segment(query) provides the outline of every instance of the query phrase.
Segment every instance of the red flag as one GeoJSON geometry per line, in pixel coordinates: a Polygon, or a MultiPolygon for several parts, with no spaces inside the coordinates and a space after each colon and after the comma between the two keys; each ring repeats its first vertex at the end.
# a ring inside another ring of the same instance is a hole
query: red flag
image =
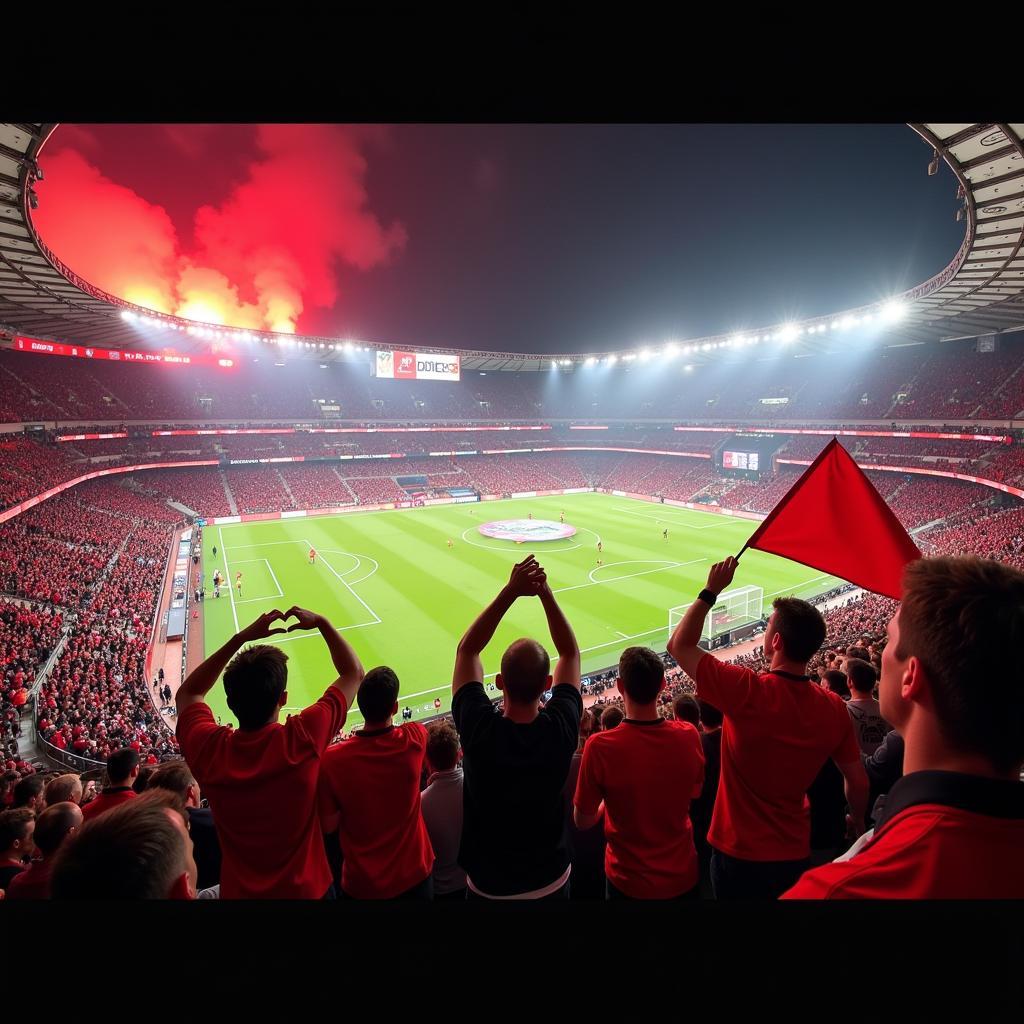
{"type": "Polygon", "coordinates": [[[900,600],[902,593],[901,580],[904,566],[922,554],[868,478],[836,438],[832,439],[757,529],[745,546],[770,552],[839,577],[872,591],[900,600]]]}

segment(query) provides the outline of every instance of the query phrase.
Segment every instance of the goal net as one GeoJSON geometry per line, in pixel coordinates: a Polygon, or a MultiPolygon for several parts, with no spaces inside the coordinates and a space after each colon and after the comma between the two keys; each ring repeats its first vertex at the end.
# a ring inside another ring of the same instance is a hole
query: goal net
{"type": "MultiPolygon", "coordinates": [[[[750,585],[724,592],[719,595],[719,599],[706,618],[702,632],[702,639],[709,640],[727,632],[758,621],[762,618],[764,594],[762,587],[750,585]]],[[[669,609],[669,636],[690,607],[691,607],[692,603],[669,609]]]]}

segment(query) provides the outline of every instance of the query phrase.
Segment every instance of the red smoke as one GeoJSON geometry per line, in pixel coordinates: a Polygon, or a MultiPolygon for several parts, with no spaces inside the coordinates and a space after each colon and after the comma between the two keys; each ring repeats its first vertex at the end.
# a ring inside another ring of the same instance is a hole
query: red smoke
{"type": "MultiPolygon", "coordinates": [[[[194,241],[186,248],[165,209],[106,177],[82,155],[90,135],[78,129],[60,129],[44,155],[45,181],[37,185],[41,203],[33,218],[43,240],[69,267],[100,288],[142,306],[204,322],[293,333],[305,306],[331,308],[338,299],[335,270],[340,261],[364,271],[385,264],[406,245],[407,233],[399,222],[385,227],[367,207],[365,145],[383,139],[381,129],[314,125],[263,125],[255,127],[255,143],[261,155],[247,166],[245,176],[218,206],[204,205],[194,212],[194,241]],[[75,132],[71,146],[52,151],[64,131],[75,132]]],[[[188,135],[188,126],[175,126],[176,132],[188,135]]]]}

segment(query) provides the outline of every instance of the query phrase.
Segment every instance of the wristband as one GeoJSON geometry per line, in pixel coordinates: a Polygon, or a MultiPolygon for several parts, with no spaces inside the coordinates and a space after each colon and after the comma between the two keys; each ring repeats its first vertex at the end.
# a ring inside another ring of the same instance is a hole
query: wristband
{"type": "Polygon", "coordinates": [[[698,600],[702,600],[712,608],[718,601],[718,596],[706,588],[702,590],[698,596],[698,600]]]}

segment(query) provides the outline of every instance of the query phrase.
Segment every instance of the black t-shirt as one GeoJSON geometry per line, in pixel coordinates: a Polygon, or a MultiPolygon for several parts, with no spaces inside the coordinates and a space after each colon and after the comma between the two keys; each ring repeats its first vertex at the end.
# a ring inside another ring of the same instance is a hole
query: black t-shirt
{"type": "Polygon", "coordinates": [[[19,865],[5,861],[0,867],[0,890],[6,890],[9,886],[11,881],[15,876],[28,867],[25,863],[19,865]]]}
{"type": "Polygon", "coordinates": [[[701,742],[705,760],[705,773],[701,795],[690,803],[690,816],[694,834],[694,842],[698,849],[711,851],[707,841],[707,836],[718,790],[721,768],[721,748],[722,728],[717,728],[713,732],[701,734],[701,742]]]}
{"type": "Polygon", "coordinates": [[[204,889],[219,884],[221,868],[221,852],[212,812],[209,808],[201,808],[189,807],[188,812],[194,851],[194,858],[198,871],[197,889],[204,889]]]}
{"type": "Polygon", "coordinates": [[[497,897],[534,891],[555,882],[566,870],[570,862],[566,834],[566,815],[563,791],[573,754],[577,748],[582,699],[578,688],[566,683],[554,687],[550,699],[531,724],[516,724],[496,711],[479,681],[463,686],[454,697],[452,711],[464,754],[464,823],[458,862],[481,892],[497,897]]]}
{"type": "Polygon", "coordinates": [[[845,845],[847,803],[845,793],[844,777],[833,761],[828,758],[807,791],[810,807],[811,835],[810,845],[813,850],[831,850],[845,845]]]}

